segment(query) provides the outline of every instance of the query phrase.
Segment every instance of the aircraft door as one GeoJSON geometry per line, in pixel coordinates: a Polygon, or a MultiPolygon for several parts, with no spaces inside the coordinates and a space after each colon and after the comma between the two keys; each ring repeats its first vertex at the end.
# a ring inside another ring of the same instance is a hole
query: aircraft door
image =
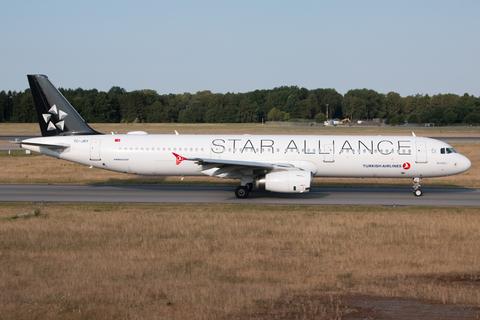
{"type": "Polygon", "coordinates": [[[90,160],[95,161],[99,161],[101,160],[100,155],[100,149],[101,139],[92,139],[90,149],[90,160]]]}
{"type": "Polygon", "coordinates": [[[422,141],[417,141],[416,144],[416,163],[427,163],[427,155],[426,142],[422,141]]]}
{"type": "Polygon", "coordinates": [[[324,162],[334,162],[334,149],[333,144],[324,144],[324,162]]]}

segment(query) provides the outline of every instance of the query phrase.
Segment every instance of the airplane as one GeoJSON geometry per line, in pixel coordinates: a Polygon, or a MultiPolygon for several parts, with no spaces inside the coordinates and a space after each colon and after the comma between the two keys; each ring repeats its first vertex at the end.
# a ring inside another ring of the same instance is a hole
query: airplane
{"type": "Polygon", "coordinates": [[[19,141],[22,148],[46,155],[96,168],[131,174],[150,175],[207,176],[241,180],[235,191],[236,198],[247,198],[255,183],[256,188],[273,192],[288,193],[303,193],[311,191],[312,177],[398,178],[413,178],[413,192],[415,196],[423,196],[419,181],[424,178],[446,176],[462,173],[471,167],[470,160],[457,152],[445,142],[429,138],[413,136],[368,136],[312,135],[232,135],[228,134],[206,135],[152,134],[141,131],[135,131],[124,134],[102,134],[91,128],[45,75],[27,75],[33,97],[42,136],[19,141]]]}

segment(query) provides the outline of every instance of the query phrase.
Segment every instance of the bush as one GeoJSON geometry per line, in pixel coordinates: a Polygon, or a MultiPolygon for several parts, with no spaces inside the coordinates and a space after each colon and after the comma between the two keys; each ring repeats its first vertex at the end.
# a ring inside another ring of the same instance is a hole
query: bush
{"type": "Polygon", "coordinates": [[[420,119],[418,115],[416,114],[410,114],[407,120],[410,123],[416,124],[420,123],[420,119]]]}
{"type": "Polygon", "coordinates": [[[269,112],[267,118],[270,121],[289,121],[290,119],[290,114],[285,112],[286,111],[281,111],[276,108],[272,108],[269,112]]]}
{"type": "Polygon", "coordinates": [[[393,126],[400,125],[404,125],[405,123],[405,118],[403,114],[402,114],[395,116],[390,119],[390,124],[393,126]]]}
{"type": "Polygon", "coordinates": [[[463,122],[465,123],[472,124],[476,124],[480,123],[480,113],[476,112],[478,111],[473,111],[464,117],[463,122]]]}
{"type": "Polygon", "coordinates": [[[327,119],[325,114],[321,112],[315,115],[315,122],[318,123],[322,123],[326,121],[327,119]]]}

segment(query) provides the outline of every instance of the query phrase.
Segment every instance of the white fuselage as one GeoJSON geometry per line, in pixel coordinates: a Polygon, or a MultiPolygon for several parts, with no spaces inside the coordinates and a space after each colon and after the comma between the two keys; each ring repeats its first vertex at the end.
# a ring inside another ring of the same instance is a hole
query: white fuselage
{"type": "Polygon", "coordinates": [[[145,175],[209,175],[210,171],[206,170],[202,171],[202,166],[194,161],[183,161],[177,165],[173,152],[189,159],[202,158],[259,162],[273,164],[287,164],[312,172],[315,177],[343,177],[420,178],[446,176],[460,173],[470,168],[471,162],[461,154],[455,153],[449,145],[441,141],[423,137],[405,136],[336,136],[324,135],[320,136],[308,135],[159,135],[137,134],[116,134],[112,135],[61,136],[34,138],[23,141],[22,147],[54,157],[94,167],[120,172],[145,175]],[[29,145],[28,142],[68,146],[58,149],[36,145],[29,145]]]}

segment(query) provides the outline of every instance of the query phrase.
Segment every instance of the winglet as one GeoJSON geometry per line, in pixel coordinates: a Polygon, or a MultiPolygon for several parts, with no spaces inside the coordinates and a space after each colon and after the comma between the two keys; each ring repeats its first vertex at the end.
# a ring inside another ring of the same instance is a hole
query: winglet
{"type": "Polygon", "coordinates": [[[416,136],[414,132],[413,131],[412,134],[415,138],[416,136]]]}

